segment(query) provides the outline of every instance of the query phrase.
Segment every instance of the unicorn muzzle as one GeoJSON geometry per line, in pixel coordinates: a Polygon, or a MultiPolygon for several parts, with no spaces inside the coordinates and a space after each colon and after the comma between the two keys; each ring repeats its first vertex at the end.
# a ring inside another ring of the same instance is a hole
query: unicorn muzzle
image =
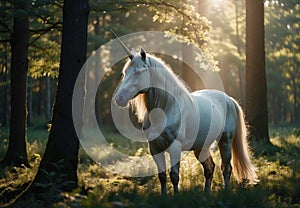
{"type": "Polygon", "coordinates": [[[126,107],[128,103],[128,99],[127,99],[122,95],[118,95],[118,93],[115,97],[115,101],[118,106],[122,107],[126,107]]]}

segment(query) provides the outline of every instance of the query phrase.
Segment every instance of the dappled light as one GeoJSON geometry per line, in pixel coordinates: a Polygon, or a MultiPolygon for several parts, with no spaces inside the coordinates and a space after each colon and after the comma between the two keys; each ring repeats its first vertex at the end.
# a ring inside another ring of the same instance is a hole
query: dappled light
{"type": "MultiPolygon", "coordinates": [[[[180,179],[180,194],[174,198],[173,196],[166,196],[162,198],[159,193],[158,178],[154,176],[136,178],[124,177],[114,174],[102,168],[91,161],[84,151],[80,151],[80,161],[78,169],[79,179],[79,188],[71,193],[64,192],[57,196],[53,190],[44,195],[41,195],[41,199],[48,200],[63,199],[64,203],[70,206],[92,206],[90,207],[106,206],[111,203],[118,203],[124,206],[135,206],[143,204],[156,207],[163,206],[167,204],[172,205],[206,206],[205,207],[226,205],[229,206],[240,206],[245,205],[248,207],[256,206],[265,207],[271,207],[275,206],[287,207],[300,203],[299,192],[300,166],[299,151],[300,147],[299,136],[293,135],[282,137],[280,135],[281,130],[276,129],[278,136],[271,138],[271,145],[262,147],[260,143],[252,143],[252,148],[255,149],[255,158],[254,162],[258,168],[258,174],[260,181],[255,187],[249,187],[243,188],[241,184],[233,183],[232,189],[229,193],[223,192],[219,152],[216,147],[211,150],[216,163],[216,170],[212,188],[212,192],[210,196],[204,194],[203,189],[204,178],[201,166],[192,153],[184,153],[182,157],[180,179]]],[[[36,141],[29,144],[29,152],[32,169],[15,168],[11,169],[1,170],[0,175],[1,186],[0,190],[7,199],[1,198],[1,200],[11,200],[12,195],[7,195],[6,187],[10,187],[17,192],[22,190],[22,185],[26,186],[29,179],[33,179],[36,170],[40,159],[34,154],[41,151],[42,146],[36,145],[43,143],[46,138],[41,138],[36,141]],[[14,185],[11,183],[14,178],[14,185]]],[[[38,207],[40,202],[30,200],[22,204],[29,204],[33,207],[38,207]]],[[[128,148],[128,151],[133,151],[127,143],[121,146],[128,148]]],[[[171,191],[171,183],[169,182],[167,186],[169,191],[171,191]]],[[[32,137],[33,130],[31,128],[29,136],[32,137]]],[[[57,202],[55,206],[59,206],[63,202],[57,202]]]]}
{"type": "Polygon", "coordinates": [[[283,208],[300,207],[300,0],[266,0],[262,1],[246,0],[186,0],[182,1],[168,0],[20,0],[16,1],[1,0],[0,6],[0,207],[154,207],[278,207],[283,208]],[[245,139],[237,148],[237,134],[245,139]],[[242,121],[240,130],[235,124],[235,120],[242,121]],[[214,96],[217,88],[223,96],[214,96]],[[237,161],[247,160],[242,164],[237,161]]]}

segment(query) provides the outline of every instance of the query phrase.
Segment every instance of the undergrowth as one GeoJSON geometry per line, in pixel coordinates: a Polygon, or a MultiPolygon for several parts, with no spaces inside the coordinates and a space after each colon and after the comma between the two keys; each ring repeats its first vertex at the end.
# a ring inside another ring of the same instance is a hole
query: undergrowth
{"type": "MultiPolygon", "coordinates": [[[[168,177],[168,195],[164,196],[160,196],[160,184],[157,176],[151,176],[138,178],[121,176],[111,173],[91,160],[82,148],[79,155],[80,161],[78,168],[79,184],[78,188],[70,192],[63,192],[56,187],[49,188],[46,192],[32,197],[25,200],[19,199],[12,207],[175,207],[279,207],[300,207],[300,137],[296,128],[290,131],[289,135],[283,130],[278,131],[272,130],[271,135],[271,146],[264,143],[256,142],[251,143],[254,155],[253,161],[258,168],[258,174],[260,181],[256,186],[243,186],[232,179],[230,191],[224,191],[220,168],[220,157],[218,151],[213,151],[213,158],[217,165],[213,180],[212,191],[209,195],[203,192],[203,187],[204,179],[202,167],[195,159],[192,153],[185,153],[181,162],[180,183],[180,193],[174,197],[172,193],[172,186],[168,177]]],[[[29,129],[28,138],[28,155],[31,168],[8,168],[0,170],[0,206],[12,200],[3,198],[11,191],[15,189],[14,193],[21,194],[34,178],[36,171],[44,150],[48,133],[46,129],[29,129]]],[[[6,130],[0,129],[0,156],[4,156],[7,146],[7,137],[6,130]]],[[[18,196],[10,196],[13,198],[18,196]]],[[[117,144],[122,146],[122,143],[117,144]]]]}

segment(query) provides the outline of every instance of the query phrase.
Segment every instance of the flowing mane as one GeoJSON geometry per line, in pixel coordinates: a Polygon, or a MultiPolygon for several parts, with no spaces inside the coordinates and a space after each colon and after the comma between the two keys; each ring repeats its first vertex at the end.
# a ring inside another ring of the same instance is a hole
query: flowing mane
{"type": "MultiPolygon", "coordinates": [[[[156,107],[161,109],[165,109],[170,101],[174,101],[173,98],[176,97],[176,100],[179,100],[179,102],[185,102],[192,99],[190,95],[190,91],[185,84],[161,59],[156,57],[152,55],[146,54],[149,60],[150,66],[150,74],[151,78],[150,85],[155,92],[155,97],[154,103],[156,103],[156,107]],[[162,90],[156,90],[158,89],[164,89],[162,90]]],[[[146,105],[146,98],[145,93],[141,93],[130,101],[130,105],[135,112],[139,122],[142,122],[145,114],[147,110],[146,105]]],[[[142,59],[136,59],[127,62],[123,69],[124,73],[130,65],[134,62],[142,62],[142,59]]],[[[134,63],[138,65],[142,65],[142,63],[134,63]]]]}

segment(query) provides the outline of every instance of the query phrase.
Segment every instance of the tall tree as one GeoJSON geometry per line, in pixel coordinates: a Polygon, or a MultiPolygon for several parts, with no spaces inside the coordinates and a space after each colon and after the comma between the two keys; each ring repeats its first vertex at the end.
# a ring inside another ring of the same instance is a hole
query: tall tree
{"type": "Polygon", "coordinates": [[[89,9],[89,4],[88,0],[65,0],[63,8],[63,24],[62,41],[61,56],[57,90],[53,113],[51,130],[45,152],[41,162],[36,176],[34,180],[33,185],[37,183],[54,183],[62,185],[62,188],[72,188],[77,186],[77,173],[78,157],[79,141],[75,131],[72,116],[72,98],[74,85],[77,77],[86,59],[87,43],[87,28],[89,9]]]}
{"type": "MultiPolygon", "coordinates": [[[[235,9],[235,28],[236,44],[237,52],[240,57],[242,57],[242,50],[240,38],[240,34],[239,19],[239,5],[238,0],[236,0],[234,1],[235,9]]],[[[241,104],[244,105],[244,79],[242,67],[238,66],[238,74],[239,78],[240,94],[241,104]]]]}
{"type": "Polygon", "coordinates": [[[11,112],[10,127],[9,144],[7,152],[5,157],[2,162],[2,165],[6,165],[23,166],[21,165],[29,166],[27,159],[26,140],[25,134],[26,128],[26,83],[28,66],[28,62],[27,58],[28,54],[29,29],[28,10],[28,0],[15,0],[14,3],[15,12],[13,22],[13,31],[11,39],[11,79],[10,77],[11,85],[11,112]]]}
{"type": "Polygon", "coordinates": [[[48,75],[46,78],[46,96],[45,103],[46,101],[45,106],[45,117],[48,122],[51,118],[51,79],[48,75]]]}
{"type": "Polygon", "coordinates": [[[250,134],[251,138],[255,138],[256,140],[260,140],[269,141],[268,126],[267,92],[266,87],[265,57],[264,36],[264,0],[246,0],[246,117],[250,125],[250,134]]]}
{"type": "Polygon", "coordinates": [[[2,116],[1,121],[0,121],[2,126],[7,126],[9,118],[9,96],[9,80],[8,61],[8,45],[5,41],[5,43],[3,43],[4,51],[4,56],[2,62],[2,77],[1,82],[5,84],[1,87],[3,87],[2,102],[2,116]]]}

